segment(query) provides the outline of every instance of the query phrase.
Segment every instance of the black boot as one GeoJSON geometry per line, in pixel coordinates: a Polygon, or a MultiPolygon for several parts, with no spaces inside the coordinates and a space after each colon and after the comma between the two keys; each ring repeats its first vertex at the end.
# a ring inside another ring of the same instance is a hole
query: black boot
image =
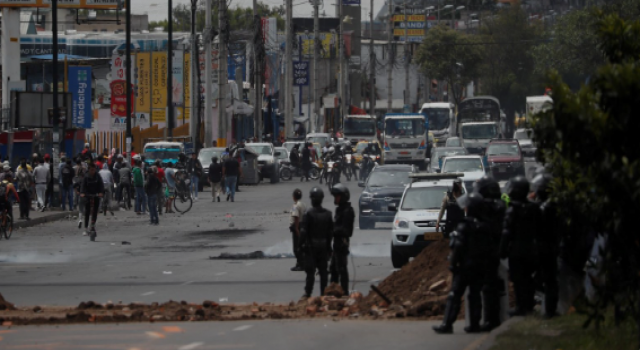
{"type": "Polygon", "coordinates": [[[483,309],[484,319],[485,323],[480,327],[480,332],[489,332],[496,328],[501,324],[500,317],[500,308],[499,299],[500,297],[497,292],[491,291],[485,291],[483,295],[483,309]]]}
{"type": "Polygon", "coordinates": [[[467,302],[469,307],[469,313],[470,325],[464,328],[465,333],[476,333],[480,332],[480,321],[482,314],[482,306],[480,292],[476,295],[472,295],[472,293],[468,294],[467,302]]]}
{"type": "Polygon", "coordinates": [[[453,297],[449,295],[445,309],[443,323],[439,326],[433,326],[432,328],[436,333],[441,334],[450,334],[454,332],[452,326],[456,319],[459,312],[460,306],[460,301],[455,301],[453,297]]]}

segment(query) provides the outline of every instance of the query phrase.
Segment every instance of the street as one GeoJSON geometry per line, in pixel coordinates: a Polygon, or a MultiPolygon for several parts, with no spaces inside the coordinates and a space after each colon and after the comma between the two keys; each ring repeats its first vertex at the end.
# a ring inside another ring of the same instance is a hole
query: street
{"type": "MultiPolygon", "coordinates": [[[[292,190],[298,188],[303,189],[303,201],[309,206],[307,195],[316,182],[300,182],[295,179],[291,182],[242,186],[235,203],[228,202],[212,203],[210,193],[205,191],[186,215],[168,214],[160,216],[160,226],[148,226],[148,216],[138,216],[133,212],[118,211],[115,216],[98,216],[96,243],[82,236],[76,221],[62,220],[16,231],[11,240],[0,241],[1,294],[8,300],[19,306],[33,305],[74,306],[83,301],[124,303],[137,302],[151,303],[172,300],[198,302],[208,299],[223,303],[241,303],[264,302],[285,303],[298,300],[303,293],[304,272],[290,272],[294,264],[288,222],[292,190]],[[262,250],[270,259],[210,259],[223,253],[242,254],[262,250]]],[[[88,336],[85,326],[67,326],[59,328],[57,332],[42,332],[42,327],[14,328],[15,332],[4,334],[4,345],[11,344],[17,347],[31,343],[29,334],[36,332],[49,344],[57,344],[60,338],[66,339],[65,348],[72,343],[83,349],[92,343],[105,345],[111,334],[127,334],[122,340],[129,345],[176,348],[179,344],[218,342],[216,332],[208,331],[213,327],[228,335],[229,347],[253,347],[263,343],[262,331],[269,334],[285,333],[292,326],[310,334],[309,344],[320,344],[312,341],[313,337],[323,337],[327,320],[300,321],[253,323],[254,328],[247,339],[238,332],[229,332],[241,324],[180,325],[189,331],[177,337],[162,339],[162,345],[154,343],[144,334],[160,325],[105,325],[90,328],[100,335],[88,336]]],[[[393,270],[389,256],[390,224],[379,224],[375,230],[355,230],[352,242],[353,263],[349,271],[356,290],[368,295],[370,285],[387,277],[393,270]]],[[[416,348],[427,339],[444,339],[427,330],[436,322],[342,321],[329,323],[329,333],[345,341],[347,335],[370,331],[373,337],[362,342],[359,336],[340,344],[344,348],[360,347],[367,343],[397,345],[396,331],[405,331],[401,347],[416,348]]],[[[479,337],[466,335],[445,338],[453,339],[437,349],[461,349],[479,337]]],[[[357,212],[357,200],[361,190],[354,181],[347,183],[352,193],[352,202],[357,212]]],[[[326,207],[334,211],[333,200],[324,185],[326,207]]],[[[291,347],[297,343],[274,337],[272,343],[291,347]]],[[[317,282],[314,295],[319,295],[317,282]]],[[[462,334],[462,321],[457,330],[462,334]]],[[[124,348],[112,344],[110,348],[124,348]]]]}

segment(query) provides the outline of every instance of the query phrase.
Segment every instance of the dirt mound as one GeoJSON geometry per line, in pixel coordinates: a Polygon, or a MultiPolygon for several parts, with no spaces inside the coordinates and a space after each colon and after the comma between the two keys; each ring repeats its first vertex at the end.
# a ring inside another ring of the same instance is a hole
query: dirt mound
{"type": "Polygon", "coordinates": [[[11,303],[6,301],[2,295],[1,293],[0,296],[0,311],[9,310],[16,310],[15,306],[11,303]]]}
{"type": "MultiPolygon", "coordinates": [[[[380,283],[377,287],[392,303],[390,310],[394,310],[397,317],[412,316],[433,317],[442,315],[451,282],[451,274],[448,268],[449,264],[447,258],[450,251],[448,239],[431,244],[409,263],[400,270],[395,272],[380,283]]],[[[378,307],[388,307],[382,297],[372,291],[360,304],[360,308],[365,310],[378,307]]]]}

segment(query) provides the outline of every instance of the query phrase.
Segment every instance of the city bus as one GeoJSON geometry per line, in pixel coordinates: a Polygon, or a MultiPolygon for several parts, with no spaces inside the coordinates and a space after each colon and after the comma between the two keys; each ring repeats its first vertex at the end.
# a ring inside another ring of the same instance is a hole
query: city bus
{"type": "Polygon", "coordinates": [[[423,104],[420,113],[425,115],[427,118],[429,126],[429,131],[433,134],[434,142],[437,146],[444,146],[448,138],[455,135],[454,110],[454,105],[447,102],[438,102],[436,103],[427,103],[423,104]]]}

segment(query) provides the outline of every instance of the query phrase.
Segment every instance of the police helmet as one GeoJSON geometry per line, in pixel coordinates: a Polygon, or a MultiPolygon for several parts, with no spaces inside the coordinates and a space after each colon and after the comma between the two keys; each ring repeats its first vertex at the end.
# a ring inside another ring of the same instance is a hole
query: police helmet
{"type": "Polygon", "coordinates": [[[498,200],[501,196],[501,192],[500,187],[497,181],[491,176],[486,175],[474,183],[474,192],[481,194],[485,198],[493,199],[498,200]]]}
{"type": "Polygon", "coordinates": [[[535,193],[538,199],[542,201],[547,201],[549,194],[550,186],[553,179],[550,174],[541,173],[534,177],[531,183],[531,191],[535,193]]]}
{"type": "Polygon", "coordinates": [[[476,218],[480,218],[482,214],[484,197],[478,193],[468,193],[458,198],[457,202],[460,207],[467,210],[467,216],[476,218]]]}
{"type": "Polygon", "coordinates": [[[329,153],[333,153],[335,150],[336,149],[332,146],[330,147],[329,147],[328,151],[329,153]]]}
{"type": "Polygon", "coordinates": [[[348,188],[339,182],[338,184],[334,185],[332,189],[331,190],[331,195],[335,196],[337,195],[341,195],[340,199],[341,203],[348,202],[350,198],[350,193],[348,188]]]}
{"type": "Polygon", "coordinates": [[[322,189],[318,187],[313,187],[310,192],[310,199],[318,199],[322,200],[324,197],[324,193],[322,189]]]}
{"type": "Polygon", "coordinates": [[[512,178],[507,185],[507,193],[512,200],[521,201],[525,200],[529,192],[530,185],[528,180],[523,176],[517,176],[512,178]]]}

